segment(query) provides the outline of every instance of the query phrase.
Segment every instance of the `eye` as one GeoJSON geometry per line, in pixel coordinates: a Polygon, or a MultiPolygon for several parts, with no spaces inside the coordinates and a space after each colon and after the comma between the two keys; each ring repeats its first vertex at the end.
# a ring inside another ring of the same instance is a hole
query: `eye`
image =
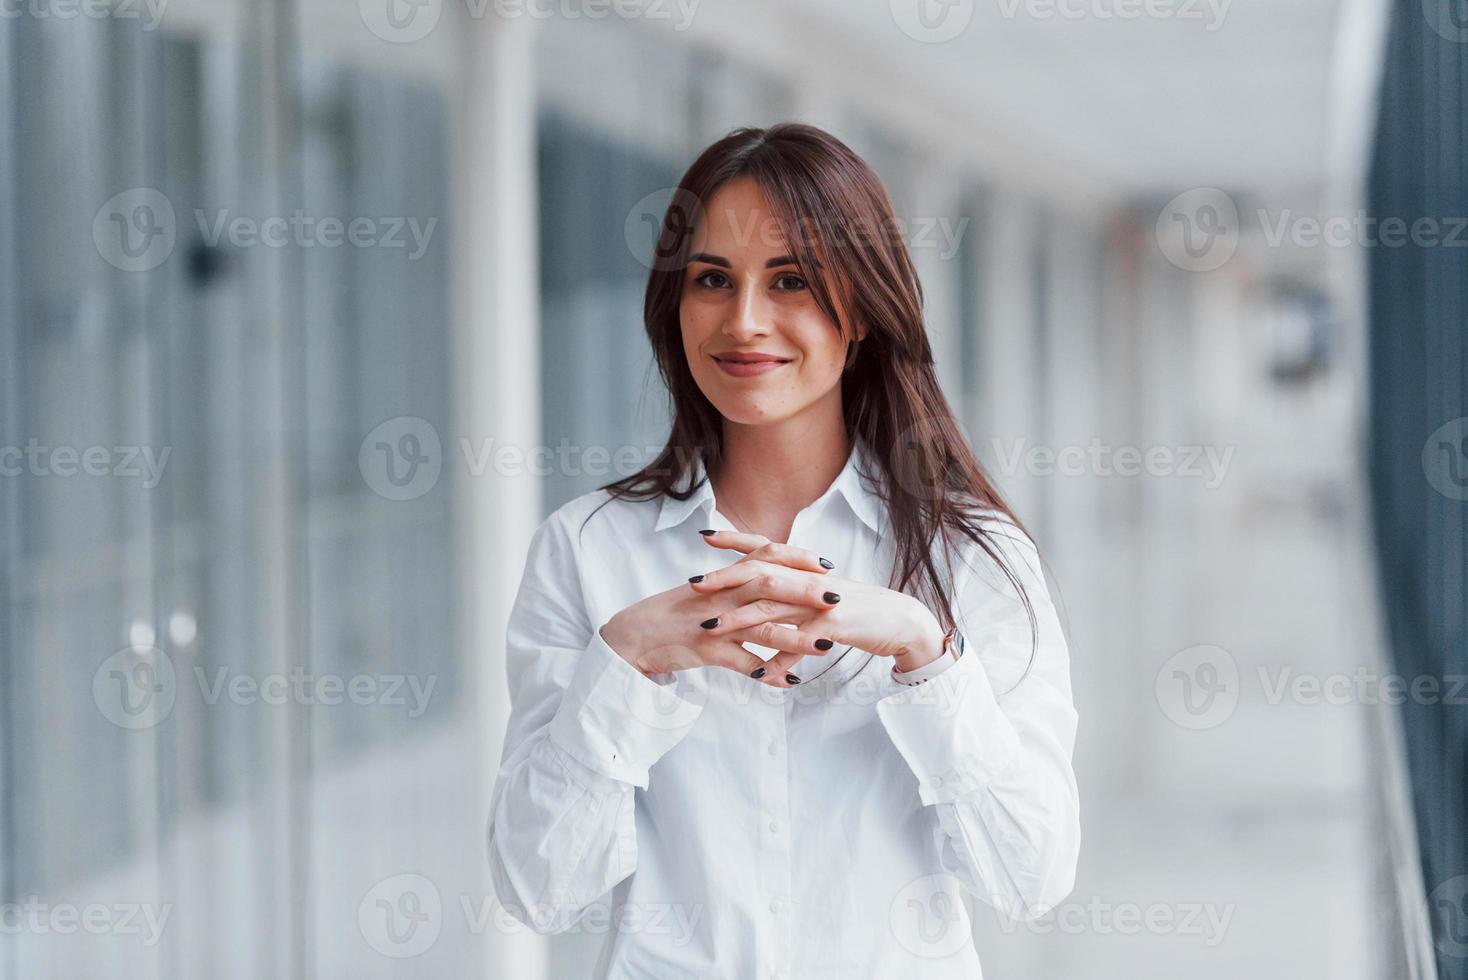
{"type": "Polygon", "coordinates": [[[775,281],[778,288],[784,291],[796,291],[806,288],[806,283],[802,277],[793,273],[782,273],[775,281]],[[783,283],[788,285],[779,285],[783,283]]]}
{"type": "Polygon", "coordinates": [[[727,284],[727,278],[723,273],[716,270],[709,270],[693,278],[695,283],[704,288],[718,289],[727,284]]]}

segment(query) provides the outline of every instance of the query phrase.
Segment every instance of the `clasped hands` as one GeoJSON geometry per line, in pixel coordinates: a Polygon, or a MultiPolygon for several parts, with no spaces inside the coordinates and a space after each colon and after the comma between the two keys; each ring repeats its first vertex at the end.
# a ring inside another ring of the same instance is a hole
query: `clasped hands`
{"type": "Polygon", "coordinates": [[[837,645],[851,645],[876,655],[891,657],[897,671],[911,671],[941,656],[944,632],[934,614],[918,599],[892,589],[830,575],[834,565],[807,549],[773,542],[761,535],[729,530],[703,532],[705,542],[713,548],[737,551],[743,556],[731,565],[690,577],[689,582],[627,607],[600,628],[603,640],[644,675],[710,665],[736,670],[772,686],[789,688],[801,682],[789,669],[800,657],[826,654],[837,645]],[[744,641],[780,651],[766,662],[743,646],[744,641]]]}

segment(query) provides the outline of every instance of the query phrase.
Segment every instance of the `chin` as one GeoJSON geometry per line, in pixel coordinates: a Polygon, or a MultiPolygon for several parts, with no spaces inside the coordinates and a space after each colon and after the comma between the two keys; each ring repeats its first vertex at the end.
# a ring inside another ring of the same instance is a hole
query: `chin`
{"type": "Polygon", "coordinates": [[[794,414],[786,404],[751,404],[746,402],[735,405],[727,406],[727,410],[721,407],[721,412],[728,421],[743,425],[759,425],[779,422],[794,414]]]}

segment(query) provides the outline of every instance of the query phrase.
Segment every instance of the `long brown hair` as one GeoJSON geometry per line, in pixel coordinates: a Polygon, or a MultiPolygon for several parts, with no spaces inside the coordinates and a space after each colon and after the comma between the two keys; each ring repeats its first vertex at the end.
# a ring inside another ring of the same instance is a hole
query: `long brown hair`
{"type": "Polygon", "coordinates": [[[722,453],[722,416],[696,385],[682,343],[679,309],[693,233],[715,191],[734,177],[750,176],[763,191],[806,282],[848,346],[840,388],[847,436],[866,441],[883,473],[864,475],[881,490],[896,548],[891,587],[925,601],[947,631],[956,621],[931,542],[940,539],[944,566],[951,577],[955,535],[968,536],[994,561],[1022,597],[1034,636],[1036,614],[1021,582],[995,546],[993,528],[982,525],[979,510],[992,511],[1021,531],[1025,529],[976,460],[940,388],[922,313],[923,291],[884,185],[867,163],[836,137],[812,125],[787,122],[764,128],[737,128],[704,150],[682,178],[663,217],[645,293],[645,328],[672,402],[672,425],[666,448],[642,470],[602,487],[616,499],[688,498],[698,487],[678,488],[695,451],[702,451],[708,472],[716,472],[722,453]],[[828,269],[842,296],[836,302],[821,271],[828,269]],[[857,342],[854,321],[867,323],[867,337],[857,342]],[[853,323],[844,320],[839,310],[850,310],[853,323]]]}

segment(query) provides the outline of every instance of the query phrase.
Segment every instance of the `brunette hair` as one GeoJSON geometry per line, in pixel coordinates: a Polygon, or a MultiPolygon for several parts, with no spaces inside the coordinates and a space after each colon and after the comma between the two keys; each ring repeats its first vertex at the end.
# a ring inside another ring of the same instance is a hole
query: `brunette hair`
{"type": "Polygon", "coordinates": [[[840,381],[845,427],[852,441],[863,440],[884,472],[864,475],[881,490],[896,547],[891,587],[927,602],[946,631],[956,624],[950,598],[931,543],[939,538],[946,572],[952,576],[953,543],[960,534],[975,542],[1000,569],[1022,598],[1035,639],[1035,612],[1022,583],[995,546],[996,531],[984,520],[1026,531],[975,458],[941,390],[923,317],[923,291],[885,188],[873,169],[842,141],[816,126],[786,121],[768,128],[737,128],[705,149],[684,174],[662,219],[645,294],[643,321],[661,374],[671,395],[672,425],[665,449],[642,470],[602,487],[615,499],[688,498],[698,487],[679,488],[694,453],[701,450],[708,472],[716,472],[722,452],[722,417],[694,381],[682,343],[679,309],[693,233],[714,193],[729,180],[747,175],[757,183],[770,205],[791,253],[817,302],[847,342],[846,364],[840,381]],[[856,341],[855,321],[868,325],[866,338],[856,341]],[[839,295],[833,296],[823,271],[828,271],[839,295]]]}

